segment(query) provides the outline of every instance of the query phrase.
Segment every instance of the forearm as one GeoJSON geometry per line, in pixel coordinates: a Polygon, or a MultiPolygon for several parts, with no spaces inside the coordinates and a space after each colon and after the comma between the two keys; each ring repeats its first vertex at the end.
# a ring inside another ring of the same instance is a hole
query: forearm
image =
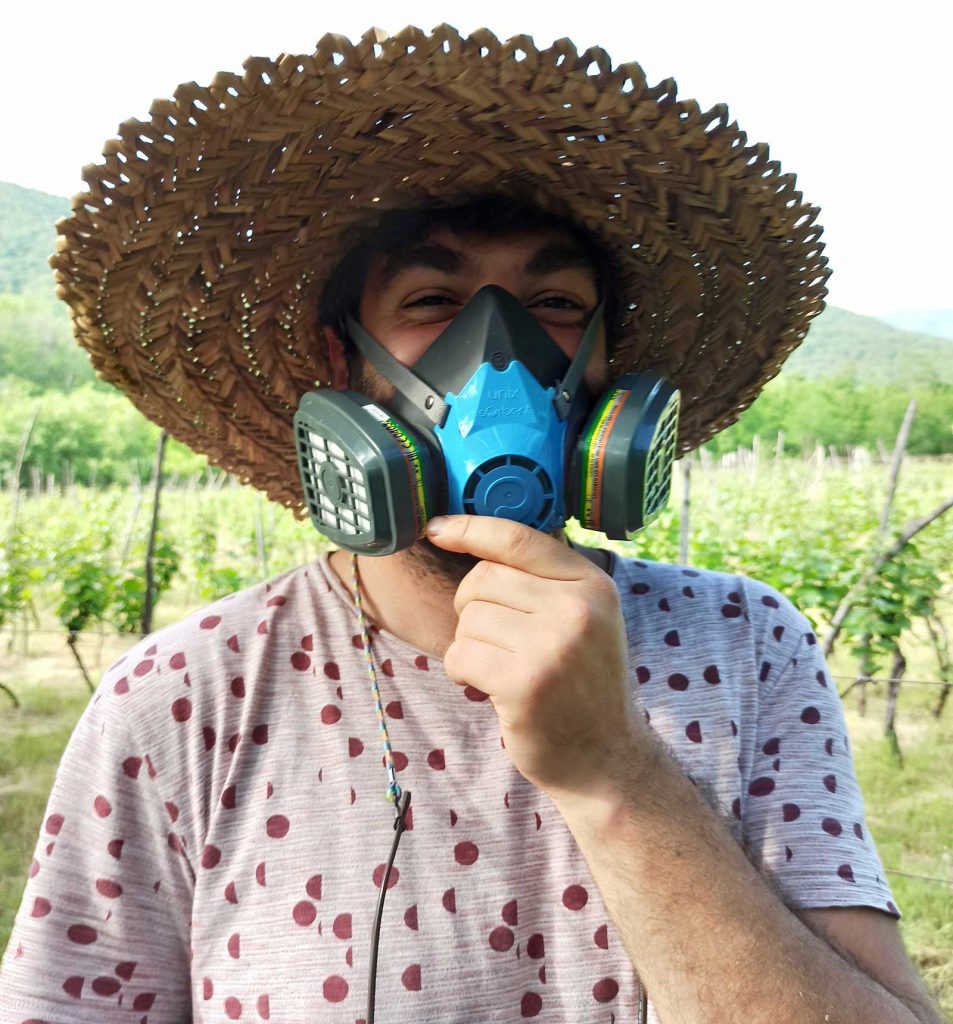
{"type": "Polygon", "coordinates": [[[734,1024],[740,1019],[777,1024],[836,1024],[863,1020],[869,1024],[918,1024],[918,1019],[906,1005],[837,953],[790,912],[746,858],[722,822],[656,740],[649,758],[641,739],[638,755],[622,760],[627,765],[596,794],[552,796],[587,861],[628,954],[665,1024],[734,1024]]]}

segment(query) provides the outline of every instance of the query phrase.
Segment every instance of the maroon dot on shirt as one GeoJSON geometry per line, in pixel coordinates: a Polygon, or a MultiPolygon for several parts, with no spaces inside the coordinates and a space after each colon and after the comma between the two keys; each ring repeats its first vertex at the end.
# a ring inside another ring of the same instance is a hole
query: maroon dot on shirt
{"type": "Polygon", "coordinates": [[[266,602],[266,607],[280,607],[286,605],[286,598],[282,595],[275,595],[266,602]]]}
{"type": "Polygon", "coordinates": [[[415,904],[407,909],[404,914],[404,922],[407,927],[412,930],[417,931],[419,926],[418,923],[418,918],[417,905],[415,904]]]}
{"type": "Polygon", "coordinates": [[[405,989],[409,991],[421,991],[421,966],[418,964],[412,964],[403,971],[401,977],[402,984],[405,989]]]}
{"type": "Polygon", "coordinates": [[[608,978],[604,978],[594,984],[592,992],[594,998],[597,1002],[604,1003],[610,1002],[617,996],[619,989],[618,983],[614,979],[608,978]]]}
{"type": "Polygon", "coordinates": [[[748,788],[749,795],[758,797],[770,794],[775,789],[775,781],[769,777],[763,776],[751,781],[748,788]]]}
{"type": "Polygon", "coordinates": [[[177,819],[179,815],[179,810],[176,804],[171,801],[165,801],[164,806],[171,821],[174,823],[177,819]]]}
{"type": "Polygon", "coordinates": [[[254,727],[252,734],[252,740],[257,745],[264,745],[268,743],[268,723],[262,723],[254,727]]]}
{"type": "Polygon", "coordinates": [[[227,809],[234,809],[236,805],[236,785],[232,784],[222,791],[221,798],[220,797],[222,806],[227,809]]]}
{"type": "Polygon", "coordinates": [[[238,899],[236,889],[235,881],[230,881],[226,886],[224,892],[225,899],[232,904],[238,904],[238,899]]]}
{"type": "Polygon", "coordinates": [[[97,891],[106,898],[118,898],[123,892],[122,886],[114,880],[108,879],[97,879],[95,886],[97,891]]]}
{"type": "Polygon", "coordinates": [[[117,695],[126,695],[129,691],[128,678],[124,676],[117,681],[113,687],[114,691],[117,695]]]}
{"type": "Polygon", "coordinates": [[[819,670],[816,674],[816,679],[819,685],[825,688],[828,686],[827,680],[824,672],[819,670]]]}
{"type": "Polygon", "coordinates": [[[482,702],[488,699],[489,695],[474,687],[468,685],[464,689],[464,694],[467,699],[474,702],[482,702]]]}
{"type": "Polygon", "coordinates": [[[352,936],[352,915],[348,913],[343,913],[336,916],[332,925],[333,932],[336,937],[342,940],[349,940],[352,936]]]}
{"type": "Polygon", "coordinates": [[[302,637],[300,641],[300,646],[305,650],[309,652],[313,651],[313,635],[309,634],[302,637]]]}
{"type": "Polygon", "coordinates": [[[687,689],[689,685],[689,680],[684,674],[678,673],[674,673],[667,678],[668,686],[674,690],[679,691],[683,691],[687,689]]]}
{"type": "Polygon", "coordinates": [[[833,756],[833,738],[828,738],[825,742],[824,748],[826,753],[830,756],[833,756]]]}
{"type": "Polygon", "coordinates": [[[267,819],[266,826],[267,835],[272,838],[280,839],[285,837],[289,831],[290,825],[288,818],[283,815],[272,815],[267,819]]]}
{"type": "Polygon", "coordinates": [[[123,773],[129,778],[136,779],[140,771],[142,763],[142,758],[132,756],[125,759],[122,763],[123,773]]]}
{"type": "Polygon", "coordinates": [[[349,756],[352,758],[360,756],[364,750],[364,744],[359,738],[349,737],[348,743],[349,751],[349,756]]]}
{"type": "Polygon", "coordinates": [[[427,757],[428,766],[435,770],[445,770],[445,753],[443,749],[438,748],[430,751],[427,757]]]}
{"type": "Polygon", "coordinates": [[[639,684],[643,685],[651,679],[651,674],[648,668],[643,665],[641,665],[636,668],[636,677],[639,684]]]}
{"type": "Polygon", "coordinates": [[[242,1003],[236,998],[230,996],[224,1000],[224,1009],[227,1017],[231,1020],[237,1020],[241,1018],[242,1012],[242,1003]]]}
{"type": "Polygon", "coordinates": [[[545,942],[543,934],[539,933],[535,933],[529,937],[527,944],[527,955],[533,959],[542,959],[545,955],[545,942]]]}
{"type": "Polygon", "coordinates": [[[663,639],[665,644],[672,647],[676,647],[680,646],[680,639],[677,630],[670,630],[665,634],[663,639]]]}
{"type": "Polygon", "coordinates": [[[66,994],[75,999],[80,999],[85,978],[81,976],[72,976],[64,980],[62,987],[66,994]]]}
{"type": "Polygon", "coordinates": [[[113,839],[107,845],[107,852],[116,859],[121,859],[122,851],[124,844],[124,840],[120,839],[113,839]]]}
{"type": "Polygon", "coordinates": [[[98,935],[95,929],[86,925],[76,924],[69,927],[67,931],[67,936],[70,941],[82,945],[88,945],[96,942],[98,935]]]}
{"type": "Polygon", "coordinates": [[[232,679],[230,686],[231,691],[234,696],[240,699],[245,697],[245,688],[244,679],[241,675],[232,679]]]}
{"type": "Polygon", "coordinates": [[[321,711],[321,719],[323,723],[329,725],[337,723],[341,717],[341,713],[340,709],[333,705],[324,705],[321,711]]]}
{"type": "Polygon", "coordinates": [[[464,866],[469,866],[476,862],[479,856],[479,850],[476,844],[470,841],[463,841],[456,844],[454,848],[454,857],[456,862],[464,866]]]}
{"type": "Polygon", "coordinates": [[[394,671],[392,662],[389,658],[381,662],[381,669],[384,675],[393,678],[394,676],[394,671]]]}
{"type": "Polygon", "coordinates": [[[131,980],[138,962],[130,961],[125,961],[117,964],[115,968],[115,974],[125,981],[131,980]]]}
{"type": "Polygon", "coordinates": [[[700,722],[696,720],[694,720],[687,725],[685,729],[686,737],[692,742],[698,744],[703,742],[702,732],[700,722]]]}
{"type": "Polygon", "coordinates": [[[732,604],[726,604],[721,607],[721,614],[726,618],[733,618],[740,617],[742,613],[742,609],[738,605],[732,604]]]}
{"type": "Polygon", "coordinates": [[[306,927],[311,925],[317,917],[317,909],[310,901],[300,901],[294,907],[292,913],[293,919],[299,926],[306,927]]]}
{"type": "Polygon", "coordinates": [[[233,635],[229,637],[226,643],[228,648],[234,652],[239,652],[240,649],[237,634],[233,634],[233,635]]]}
{"type": "Polygon", "coordinates": [[[608,949],[608,929],[607,924],[603,924],[594,932],[593,941],[597,947],[603,949],[608,949]]]}
{"type": "Polygon", "coordinates": [[[147,659],[138,663],[133,670],[133,674],[137,677],[142,677],[154,668],[154,661],[147,659]]]}
{"type": "Polygon", "coordinates": [[[263,620],[258,623],[256,632],[260,635],[268,635],[268,624],[267,620],[263,620]]]}
{"type": "Polygon", "coordinates": [[[220,616],[211,615],[213,616],[208,616],[202,619],[199,624],[201,629],[213,629],[222,621],[220,616]]]}
{"type": "Polygon", "coordinates": [[[325,675],[329,678],[335,681],[340,681],[340,670],[338,664],[333,661],[325,663],[323,670],[325,675]]]}
{"type": "Polygon", "coordinates": [[[805,641],[808,646],[815,646],[817,643],[817,638],[815,634],[811,631],[804,634],[805,641]]]}
{"type": "Polygon", "coordinates": [[[813,706],[808,706],[803,709],[800,718],[803,723],[812,725],[816,724],[820,721],[821,717],[819,710],[813,706]]]}
{"type": "Polygon", "coordinates": [[[840,822],[833,818],[827,817],[822,820],[821,825],[822,829],[827,833],[836,837],[841,835],[842,831],[842,826],[840,822]]]}
{"type": "Polygon", "coordinates": [[[711,685],[719,685],[721,681],[719,669],[716,665],[708,665],[703,672],[703,677],[705,681],[711,685]]]}
{"type": "Polygon", "coordinates": [[[562,895],[562,903],[567,909],[575,911],[581,910],[585,906],[588,901],[588,892],[583,886],[575,884],[566,888],[562,895]]]}
{"type": "Polygon", "coordinates": [[[837,875],[844,880],[852,883],[855,882],[852,866],[849,864],[842,864],[837,869],[837,875]]]}
{"type": "Polygon", "coordinates": [[[108,976],[99,976],[92,981],[91,985],[91,989],[98,995],[106,997],[113,995],[121,989],[121,982],[116,978],[108,976]]]}
{"type": "Polygon", "coordinates": [[[455,887],[444,891],[442,898],[442,904],[445,910],[451,913],[456,913],[456,906],[455,887]]]}
{"type": "Polygon", "coordinates": [[[183,697],[172,702],[171,711],[172,716],[177,722],[182,723],[186,721],[191,717],[192,711],[192,705],[188,698],[183,697]]]}
{"type": "Polygon", "coordinates": [[[305,671],[311,667],[311,657],[302,651],[296,651],[291,656],[290,661],[293,668],[299,671],[305,671]]]}
{"type": "Polygon", "coordinates": [[[773,756],[778,754],[780,749],[780,737],[773,737],[764,742],[762,749],[763,753],[769,756],[773,756]]]}
{"type": "Polygon", "coordinates": [[[171,657],[169,663],[170,668],[176,670],[180,670],[186,666],[186,656],[184,652],[176,652],[171,657]]]}
{"type": "Polygon", "coordinates": [[[152,1006],[155,1001],[157,993],[153,992],[145,992],[137,995],[133,1001],[132,1006],[133,1010],[140,1011],[148,1011],[152,1006]]]}
{"type": "Polygon", "coordinates": [[[311,898],[317,900],[321,900],[322,896],[322,874],[317,874],[310,877],[307,881],[305,887],[306,891],[311,898]]]}
{"type": "Polygon", "coordinates": [[[42,897],[35,897],[30,916],[36,918],[40,918],[49,914],[52,908],[50,902],[46,899],[42,897]]]}
{"type": "Polygon", "coordinates": [[[737,797],[733,799],[731,807],[732,807],[732,813],[735,818],[740,820],[741,816],[741,807],[740,798],[737,797]]]}
{"type": "Polygon", "coordinates": [[[501,913],[502,920],[507,924],[513,927],[518,926],[518,904],[516,899],[508,901],[502,908],[501,913]]]}
{"type": "Polygon", "coordinates": [[[404,770],[407,768],[409,761],[407,757],[403,752],[397,751],[392,751],[393,760],[394,762],[395,770],[399,772],[404,770]]]}
{"type": "Polygon", "coordinates": [[[538,993],[528,992],[521,997],[520,1009],[521,1017],[526,1018],[536,1017],[542,1011],[542,998],[538,993]]]}
{"type": "Polygon", "coordinates": [[[836,775],[830,774],[824,777],[822,781],[826,789],[832,793],[836,793],[837,785],[836,775]]]}
{"type": "MultiPolygon", "coordinates": [[[[387,864],[381,863],[373,870],[373,882],[376,888],[380,888],[383,883],[387,868],[387,864]]],[[[398,882],[400,873],[397,867],[393,866],[391,869],[387,884],[388,890],[394,887],[398,882]]]]}
{"type": "Polygon", "coordinates": [[[93,802],[93,808],[100,818],[107,818],[112,812],[112,804],[100,793],[93,802]]]}
{"type": "Polygon", "coordinates": [[[396,719],[403,719],[403,713],[401,701],[391,701],[386,706],[386,713],[389,718],[396,719]]]}
{"type": "Polygon", "coordinates": [[[649,592],[651,588],[647,583],[642,582],[638,582],[631,585],[631,593],[638,595],[642,595],[649,592]]]}
{"type": "Polygon", "coordinates": [[[201,859],[201,867],[211,869],[217,866],[221,859],[221,852],[219,848],[213,845],[209,844],[204,847],[201,859]]]}
{"type": "Polygon", "coordinates": [[[669,602],[667,598],[662,598],[658,603],[658,607],[660,611],[668,612],[671,610],[669,602]]]}
{"type": "Polygon", "coordinates": [[[214,991],[213,983],[212,979],[208,977],[203,977],[203,997],[206,1001],[213,997],[214,991]]]}
{"type": "Polygon", "coordinates": [[[864,838],[863,831],[862,827],[860,823],[854,823],[852,827],[855,835],[858,839],[863,840],[864,838]]]}
{"type": "Polygon", "coordinates": [[[348,995],[349,987],[346,981],[341,977],[336,975],[332,975],[323,981],[323,994],[326,1001],[334,1003],[343,1001],[348,995]]]}
{"type": "Polygon", "coordinates": [[[772,629],[772,635],[775,641],[780,642],[783,636],[785,630],[783,626],[777,625],[772,629]]]}
{"type": "Polygon", "coordinates": [[[793,852],[789,846],[785,846],[785,857],[788,862],[793,858],[793,852]]]}
{"type": "Polygon", "coordinates": [[[491,931],[488,938],[489,945],[495,952],[506,952],[512,947],[515,940],[515,936],[511,930],[504,926],[498,926],[491,931]]]}
{"type": "Polygon", "coordinates": [[[258,997],[256,1004],[257,1011],[260,1017],[265,1020],[270,1019],[270,1003],[268,994],[263,994],[258,997]]]}
{"type": "Polygon", "coordinates": [[[216,740],[216,735],[215,730],[208,726],[204,726],[202,729],[203,744],[206,752],[210,751],[214,747],[216,740]]]}
{"type": "Polygon", "coordinates": [[[694,598],[694,592],[691,586],[686,586],[682,587],[682,592],[685,597],[690,598],[694,598]]]}
{"type": "Polygon", "coordinates": [[[423,671],[429,671],[429,665],[428,658],[423,655],[416,656],[414,664],[417,669],[423,671]]]}
{"type": "Polygon", "coordinates": [[[228,953],[231,958],[236,960],[240,958],[240,933],[234,933],[227,939],[227,947],[228,953]]]}

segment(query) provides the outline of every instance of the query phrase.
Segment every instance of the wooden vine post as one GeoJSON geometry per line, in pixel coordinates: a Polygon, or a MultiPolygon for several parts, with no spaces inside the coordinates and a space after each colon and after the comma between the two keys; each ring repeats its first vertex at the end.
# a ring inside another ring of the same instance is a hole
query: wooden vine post
{"type": "Polygon", "coordinates": [[[153,469],[153,503],[152,516],[147,546],[145,564],[145,591],[140,629],[140,633],[147,634],[152,631],[152,622],[155,600],[155,590],[153,561],[159,520],[160,498],[162,483],[162,468],[168,434],[164,429],[160,434],[153,469]]]}

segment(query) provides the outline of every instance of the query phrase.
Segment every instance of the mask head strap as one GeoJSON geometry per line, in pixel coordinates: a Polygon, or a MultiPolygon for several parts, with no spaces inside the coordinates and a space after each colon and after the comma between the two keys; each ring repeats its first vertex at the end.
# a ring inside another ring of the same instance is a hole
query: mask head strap
{"type": "Polygon", "coordinates": [[[345,318],[347,335],[354,343],[359,350],[380,373],[384,375],[421,413],[435,425],[441,425],[447,415],[447,405],[439,394],[424,381],[401,363],[375,339],[349,314],[345,318]]]}
{"type": "Polygon", "coordinates": [[[557,386],[554,404],[560,419],[566,419],[577,391],[582,382],[583,375],[593,350],[598,333],[604,321],[604,303],[600,303],[594,312],[580,342],[579,347],[563,379],[557,386]]]}

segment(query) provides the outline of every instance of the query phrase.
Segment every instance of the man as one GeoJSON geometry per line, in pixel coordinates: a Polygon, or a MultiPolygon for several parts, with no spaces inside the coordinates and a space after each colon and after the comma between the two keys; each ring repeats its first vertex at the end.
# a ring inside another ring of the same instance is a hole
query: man
{"type": "MultiPolygon", "coordinates": [[[[0,987],[0,1020],[215,1020],[362,1020],[373,905],[386,892],[377,1019],[611,1021],[635,1020],[643,988],[651,997],[650,1018],[667,1022],[940,1021],[904,955],[887,886],[864,824],[838,702],[805,620],[763,584],[571,547],[562,534],[484,515],[431,516],[417,544],[374,558],[341,551],[214,605],[145,641],[107,673],[61,765],[0,987]],[[394,824],[407,829],[392,871],[386,861],[394,824]],[[379,733],[397,822],[384,803],[379,733]]],[[[317,57],[248,63],[246,80],[222,76],[207,93],[184,88],[175,112],[158,103],[153,126],[123,125],[123,159],[99,171],[56,263],[80,333],[98,366],[158,420],[277,498],[300,503],[286,443],[303,373],[389,409],[400,385],[353,348],[363,330],[403,367],[416,367],[476,303],[495,302],[571,361],[606,304],[608,336],[597,330],[583,376],[590,405],[623,370],[666,367],[687,397],[683,444],[699,443],[751,398],[816,313],[825,273],[807,215],[746,151],[731,165],[733,129],[694,134],[698,110],[674,108],[671,86],[626,88],[598,54],[569,59],[566,43],[539,55],[524,38],[502,50],[486,32],[463,41],[448,30],[367,36],[357,48],[326,38],[317,57]],[[574,169],[584,156],[616,182],[608,196],[574,169]],[[648,164],[662,180],[650,211],[648,164]],[[367,219],[374,199],[399,213],[367,219]],[[677,158],[709,143],[714,157],[677,158]],[[483,167],[473,140],[493,142],[483,167]],[[526,120],[499,107],[501,89],[526,120]],[[584,73],[600,62],[599,90],[584,73]],[[542,206],[521,199],[531,183],[542,206]],[[546,140],[541,110],[557,128],[546,140]]]]}

